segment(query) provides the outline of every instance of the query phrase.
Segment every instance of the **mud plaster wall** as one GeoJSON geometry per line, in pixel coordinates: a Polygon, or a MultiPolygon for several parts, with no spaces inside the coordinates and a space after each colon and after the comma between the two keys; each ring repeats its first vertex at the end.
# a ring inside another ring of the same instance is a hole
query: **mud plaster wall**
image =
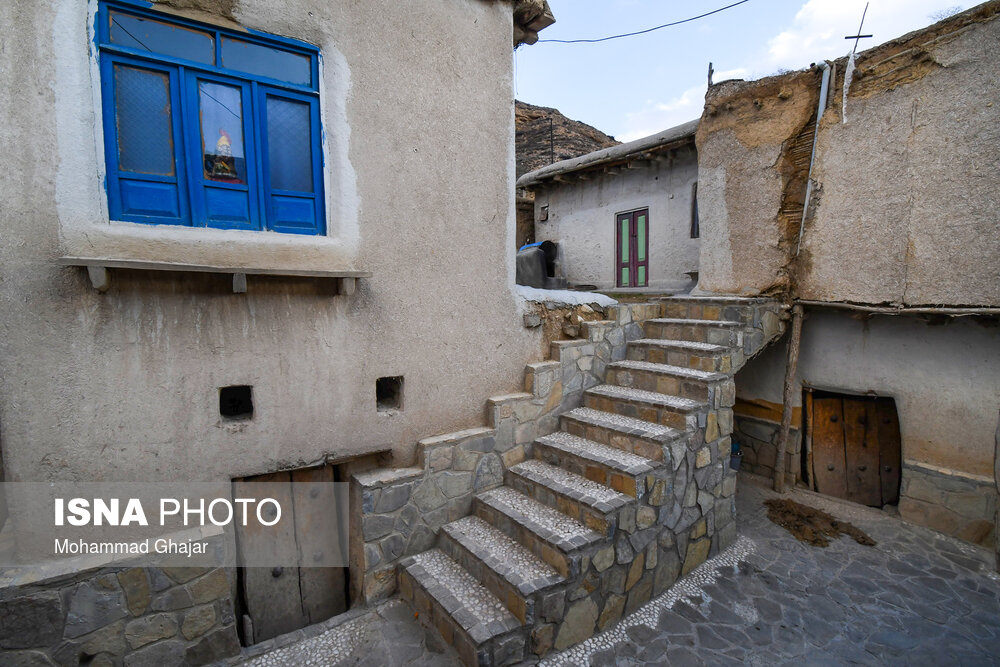
{"type": "Polygon", "coordinates": [[[7,165],[0,175],[3,211],[0,239],[0,434],[7,480],[86,479],[207,480],[246,475],[389,447],[405,462],[419,438],[480,420],[485,397],[520,386],[524,363],[538,358],[538,333],[525,330],[512,292],[514,223],[511,4],[460,0],[412,5],[387,1],[356,3],[245,0],[232,3],[231,14],[244,26],[316,43],[322,50],[323,123],[326,137],[328,237],[319,239],[108,223],[101,174],[102,162],[89,48],[87,3],[75,0],[17,1],[0,4],[5,62],[0,75],[3,90],[0,135],[7,165]],[[228,276],[113,271],[109,293],[94,292],[81,269],[59,267],[57,257],[74,251],[147,253],[162,259],[232,260],[337,269],[349,265],[373,272],[353,297],[333,296],[325,283],[307,279],[249,278],[248,294],[233,294],[228,276]],[[224,423],[218,414],[219,386],[253,384],[255,412],[252,422],[224,423]],[[376,413],[376,377],[405,375],[403,412],[376,413]]]}
{"type": "Polygon", "coordinates": [[[570,283],[595,285],[600,289],[613,289],[616,285],[616,213],[643,208],[649,208],[648,239],[649,247],[648,286],[655,289],[680,290],[690,287],[691,281],[684,273],[698,270],[700,239],[691,239],[692,186],[698,179],[697,154],[690,148],[670,152],[670,157],[646,169],[624,170],[619,174],[593,174],[588,180],[569,183],[551,183],[536,193],[535,208],[536,212],[535,233],[537,241],[551,240],[559,244],[559,271],[570,283]],[[548,205],[548,220],[538,221],[539,207],[548,205]]]}
{"type": "MultiPolygon", "coordinates": [[[[798,373],[799,385],[852,394],[874,393],[894,398],[900,422],[903,459],[976,475],[992,476],[997,407],[1000,403],[1000,329],[957,317],[935,326],[912,317],[875,316],[863,322],[843,313],[809,310],[803,328],[798,373]]],[[[777,344],[746,365],[736,376],[738,398],[746,400],[760,399],[781,404],[787,344],[777,344]]],[[[801,405],[801,391],[795,391],[795,405],[801,405]]]]}
{"type": "MultiPolygon", "coordinates": [[[[1000,106],[993,100],[1000,83],[996,45],[1000,40],[999,2],[990,2],[936,25],[861,54],[848,100],[846,125],[842,123],[840,104],[845,61],[839,60],[820,131],[814,177],[816,192],[804,233],[802,252],[793,276],[801,298],[876,303],[971,305],[1000,305],[1000,236],[995,228],[1000,181],[994,177],[1000,167],[1000,106]]],[[[799,229],[780,215],[782,198],[804,190],[802,176],[788,178],[788,153],[815,110],[820,82],[818,70],[747,82],[725,82],[710,89],[698,135],[703,240],[700,289],[726,293],[751,293],[783,290],[799,229]]]]}

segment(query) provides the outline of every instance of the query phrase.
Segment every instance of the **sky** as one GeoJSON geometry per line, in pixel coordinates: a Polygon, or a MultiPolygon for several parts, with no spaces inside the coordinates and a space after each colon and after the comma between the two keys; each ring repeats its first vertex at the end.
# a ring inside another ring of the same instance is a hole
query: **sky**
{"type": "MultiPolygon", "coordinates": [[[[593,44],[546,43],[545,39],[589,39],[636,31],[702,14],[733,3],[737,0],[548,0],[557,22],[541,32],[539,44],[520,46],[515,52],[515,90],[517,99],[532,104],[556,108],[569,117],[591,125],[623,142],[637,139],[699,117],[707,85],[708,63],[713,62],[715,83],[730,78],[756,79],[783,71],[807,68],[813,62],[847,55],[855,42],[843,37],[857,34],[866,0],[751,0],[711,16],[646,34],[593,44]]],[[[978,3],[953,0],[871,0],[862,31],[874,37],[860,40],[859,51],[875,46],[978,3]]]]}

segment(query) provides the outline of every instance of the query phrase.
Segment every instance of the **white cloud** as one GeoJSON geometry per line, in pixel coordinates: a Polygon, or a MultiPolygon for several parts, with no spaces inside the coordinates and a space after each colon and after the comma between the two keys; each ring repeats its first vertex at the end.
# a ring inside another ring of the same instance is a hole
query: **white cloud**
{"type": "MultiPolygon", "coordinates": [[[[767,63],[763,66],[772,72],[778,69],[801,69],[820,59],[833,59],[847,54],[854,44],[852,40],[844,40],[845,36],[857,34],[858,26],[865,8],[865,0],[808,0],[797,13],[791,25],[768,41],[767,63]]],[[[878,0],[869,4],[861,34],[872,34],[873,38],[859,40],[858,51],[864,50],[934,22],[933,14],[956,6],[953,0],[878,0]]],[[[969,7],[969,2],[958,6],[969,7]]]]}
{"type": "Polygon", "coordinates": [[[707,85],[701,85],[687,90],[666,102],[647,102],[643,108],[626,114],[625,123],[626,130],[615,138],[627,142],[653,134],[699,117],[702,111],[707,85]]]}
{"type": "MultiPolygon", "coordinates": [[[[755,79],[785,69],[803,69],[820,59],[833,59],[846,55],[854,44],[844,36],[856,34],[866,0],[807,0],[788,25],[770,39],[757,55],[748,57],[741,67],[716,71],[713,78],[717,82],[734,78],[755,79]]],[[[971,6],[970,1],[959,5],[953,0],[872,0],[867,12],[862,34],[874,34],[873,38],[860,40],[857,50],[862,51],[933,23],[940,12],[971,6]]],[[[648,101],[643,108],[626,114],[624,130],[615,137],[623,141],[635,140],[699,117],[702,110],[706,85],[702,83],[664,101],[648,101]]]]}

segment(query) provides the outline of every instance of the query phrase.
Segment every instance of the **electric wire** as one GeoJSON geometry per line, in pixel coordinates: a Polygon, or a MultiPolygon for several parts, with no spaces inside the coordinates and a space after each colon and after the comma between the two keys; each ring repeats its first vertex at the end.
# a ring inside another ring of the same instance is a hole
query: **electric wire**
{"type": "Polygon", "coordinates": [[[739,1],[712,11],[688,18],[657,26],[643,30],[594,39],[576,39],[572,40],[550,39],[539,39],[537,43],[562,43],[566,44],[577,43],[595,43],[644,34],[668,27],[674,26],[693,21],[721,12],[736,6],[749,2],[749,0],[739,0],[739,1]]]}

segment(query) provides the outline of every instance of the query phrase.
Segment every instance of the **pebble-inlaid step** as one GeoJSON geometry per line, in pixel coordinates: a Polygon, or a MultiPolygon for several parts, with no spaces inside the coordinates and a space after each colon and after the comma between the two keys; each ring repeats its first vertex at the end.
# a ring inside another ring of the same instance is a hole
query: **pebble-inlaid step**
{"type": "Polygon", "coordinates": [[[523,545],[550,565],[562,576],[568,578],[578,576],[580,569],[580,550],[603,540],[602,535],[588,528],[578,521],[507,486],[502,486],[475,496],[473,506],[475,514],[523,545]]]}
{"type": "Polygon", "coordinates": [[[563,430],[571,434],[620,449],[654,461],[665,460],[663,447],[679,439],[686,437],[686,432],[663,425],[588,407],[580,407],[563,414],[560,419],[563,430]]]}
{"type": "MultiPolygon", "coordinates": [[[[510,467],[506,475],[507,485],[579,521],[596,532],[611,537],[617,524],[617,512],[627,506],[634,504],[634,498],[605,485],[537,459],[531,459],[510,467]]],[[[623,483],[630,482],[635,493],[635,479],[622,476],[623,483]]]]}
{"type": "Polygon", "coordinates": [[[512,640],[516,642],[522,628],[521,622],[509,611],[499,599],[475,580],[470,573],[437,548],[405,559],[400,562],[400,587],[403,597],[411,601],[419,614],[430,615],[434,624],[446,641],[454,646],[465,664],[492,665],[492,647],[501,638],[505,645],[512,640]]]}
{"type": "Polygon", "coordinates": [[[694,430],[698,428],[697,413],[708,407],[704,402],[638,389],[608,385],[598,385],[587,390],[584,394],[584,406],[660,424],[681,430],[694,430]]]}
{"type": "Polygon", "coordinates": [[[674,318],[659,318],[648,320],[642,324],[646,338],[658,338],[683,340],[721,345],[737,346],[742,345],[742,324],[736,321],[716,320],[705,320],[674,318]]]}
{"type": "Polygon", "coordinates": [[[661,463],[617,448],[561,431],[536,439],[534,446],[535,457],[555,467],[576,474],[603,485],[610,487],[635,498],[641,498],[645,489],[645,475],[660,467],[661,463]]]}
{"type": "Polygon", "coordinates": [[[607,368],[606,383],[615,385],[640,389],[704,401],[710,397],[710,386],[719,384],[729,378],[724,374],[704,371],[683,367],[644,361],[625,360],[609,364],[607,368]]]}
{"type": "Polygon", "coordinates": [[[630,342],[627,348],[627,358],[631,360],[661,363],[707,371],[728,373],[732,370],[731,351],[727,346],[691,341],[643,338],[630,342]]]}
{"type": "Polygon", "coordinates": [[[523,623],[530,624],[534,621],[535,595],[566,581],[553,567],[533,554],[527,549],[477,516],[471,515],[443,526],[440,547],[446,554],[460,564],[477,580],[504,602],[505,606],[523,623]]]}

